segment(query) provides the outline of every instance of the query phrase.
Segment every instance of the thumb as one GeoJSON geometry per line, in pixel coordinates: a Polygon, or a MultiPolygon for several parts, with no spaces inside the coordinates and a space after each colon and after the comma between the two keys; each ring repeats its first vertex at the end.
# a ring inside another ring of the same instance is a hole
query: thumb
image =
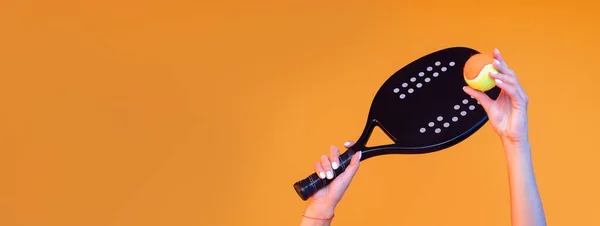
{"type": "Polygon", "coordinates": [[[493,102],[493,100],[485,93],[474,89],[468,86],[464,86],[463,89],[465,92],[466,93],[476,99],[481,105],[488,114],[489,112],[489,110],[493,102]]]}

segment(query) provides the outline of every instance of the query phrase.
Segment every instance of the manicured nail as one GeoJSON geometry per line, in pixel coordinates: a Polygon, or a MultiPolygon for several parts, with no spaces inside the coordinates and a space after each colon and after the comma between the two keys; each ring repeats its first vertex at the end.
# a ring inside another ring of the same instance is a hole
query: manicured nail
{"type": "Polygon", "coordinates": [[[498,79],[495,79],[495,82],[500,84],[504,83],[500,80],[498,79]]]}
{"type": "Polygon", "coordinates": [[[338,164],[337,162],[332,162],[332,167],[335,171],[337,169],[339,165],[338,164]]]}
{"type": "Polygon", "coordinates": [[[350,142],[348,141],[344,143],[345,146],[349,146],[350,144],[350,142]]]}
{"type": "Polygon", "coordinates": [[[360,160],[362,156],[362,151],[359,151],[358,154],[359,155],[358,159],[360,160]]]}
{"type": "Polygon", "coordinates": [[[500,61],[496,59],[494,59],[494,61],[496,65],[500,65],[500,61]]]}
{"type": "Polygon", "coordinates": [[[324,172],[320,172],[319,176],[320,176],[321,179],[324,179],[326,176],[324,172]]]}
{"type": "Polygon", "coordinates": [[[497,75],[498,73],[494,71],[490,71],[490,73],[489,74],[493,77],[497,75]]]}
{"type": "Polygon", "coordinates": [[[327,177],[328,179],[332,179],[333,177],[333,173],[331,171],[327,171],[327,177]]]}
{"type": "Polygon", "coordinates": [[[495,50],[499,55],[500,51],[496,48],[495,49],[495,50]]]}

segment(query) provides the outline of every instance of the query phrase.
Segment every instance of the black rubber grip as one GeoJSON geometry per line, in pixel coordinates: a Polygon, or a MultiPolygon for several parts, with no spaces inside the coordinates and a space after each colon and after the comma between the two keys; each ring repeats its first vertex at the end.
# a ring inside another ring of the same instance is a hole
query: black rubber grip
{"type": "Polygon", "coordinates": [[[333,179],[326,179],[328,178],[321,179],[316,172],[304,179],[295,183],[294,188],[299,196],[305,201],[309,199],[316,192],[326,186],[345,170],[349,164],[355,152],[351,148],[339,156],[339,167],[333,171],[333,179]]]}

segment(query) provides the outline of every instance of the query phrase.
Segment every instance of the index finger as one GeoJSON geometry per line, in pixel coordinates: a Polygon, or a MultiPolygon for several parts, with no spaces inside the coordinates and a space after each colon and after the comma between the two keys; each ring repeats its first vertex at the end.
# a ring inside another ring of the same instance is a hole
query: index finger
{"type": "Polygon", "coordinates": [[[337,146],[331,146],[330,149],[330,159],[332,166],[332,167],[335,171],[339,166],[339,158],[340,152],[337,146]]]}
{"type": "MultiPolygon", "coordinates": [[[[513,85],[515,89],[514,93],[520,97],[526,99],[526,95],[514,71],[509,67],[508,66],[506,62],[500,53],[498,49],[495,49],[494,52],[494,67],[501,73],[497,75],[499,76],[503,76],[505,78],[500,78],[501,80],[506,81],[510,83],[513,83],[513,85]]],[[[492,77],[496,77],[494,76],[492,75],[492,77]]]]}
{"type": "Polygon", "coordinates": [[[506,62],[501,55],[498,49],[495,49],[494,52],[494,68],[498,70],[500,73],[508,75],[512,77],[516,77],[516,76],[513,71],[509,68],[506,62]]]}

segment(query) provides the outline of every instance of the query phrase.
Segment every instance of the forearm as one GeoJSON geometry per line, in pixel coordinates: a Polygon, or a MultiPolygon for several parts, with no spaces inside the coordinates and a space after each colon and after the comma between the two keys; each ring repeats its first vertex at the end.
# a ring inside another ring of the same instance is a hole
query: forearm
{"type": "Polygon", "coordinates": [[[334,215],[334,211],[335,207],[330,206],[321,204],[313,203],[309,203],[304,213],[304,216],[301,223],[301,226],[330,226],[332,219],[331,219],[334,215]]]}
{"type": "Polygon", "coordinates": [[[531,148],[529,142],[519,144],[508,142],[504,142],[507,162],[511,208],[512,226],[546,226],[546,220],[533,168],[531,154],[531,148]]]}

